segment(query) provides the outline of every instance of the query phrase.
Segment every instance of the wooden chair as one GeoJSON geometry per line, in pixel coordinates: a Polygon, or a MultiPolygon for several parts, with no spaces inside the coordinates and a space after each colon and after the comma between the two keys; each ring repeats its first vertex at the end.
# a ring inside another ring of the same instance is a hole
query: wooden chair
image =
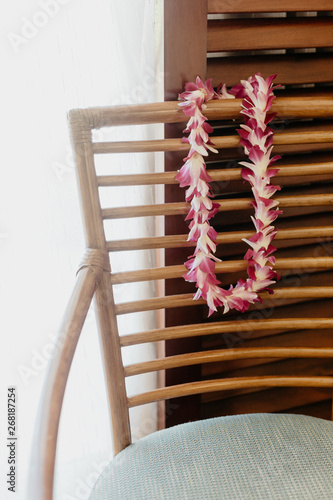
{"type": "MultiPolygon", "coordinates": [[[[269,372],[264,376],[204,380],[167,387],[127,397],[124,378],[138,374],[180,367],[242,359],[333,358],[333,345],[322,347],[297,346],[287,347],[235,347],[183,354],[123,367],[121,349],[126,346],[178,338],[216,336],[226,333],[256,331],[291,331],[316,329],[319,336],[324,330],[333,332],[333,317],[313,317],[310,309],[308,317],[271,317],[267,319],[228,319],[228,315],[206,323],[172,327],[118,336],[117,316],[134,312],[195,305],[192,293],[154,297],[150,299],[114,304],[113,285],[149,280],[162,280],[181,277],[184,272],[184,264],[129,272],[111,273],[109,254],[116,251],[186,247],[190,255],[192,243],[186,241],[186,233],[157,237],[106,241],[103,224],[106,219],[151,216],[186,215],[187,203],[175,203],[101,209],[99,187],[162,184],[176,184],[174,172],[126,175],[96,175],[94,155],[154,151],[185,151],[189,147],[178,138],[130,142],[92,142],[92,130],[107,127],[160,123],[182,123],[185,117],[175,101],[154,104],[74,110],[69,113],[79,177],[87,249],[77,275],[77,282],[60,328],[63,348],[55,350],[45,388],[38,425],[36,453],[31,482],[31,500],[51,500],[58,428],[63,397],[71,364],[83,324],[92,299],[95,294],[103,353],[116,457],[100,478],[92,495],[92,500],[138,498],[191,498],[257,498],[333,498],[332,468],[333,424],[328,421],[300,415],[250,414],[198,421],[163,430],[146,437],[131,445],[129,408],[176,397],[227,391],[263,389],[273,387],[315,387],[333,389],[333,376],[299,376],[284,374],[272,376],[269,372]]],[[[277,97],[273,107],[280,117],[333,118],[333,96],[322,93],[315,98],[297,97],[277,97]]],[[[333,132],[320,120],[316,127],[290,131],[286,128],[275,135],[275,148],[333,143],[333,132]]],[[[276,286],[273,295],[262,293],[263,302],[281,301],[320,300],[333,297],[333,286],[276,286]]],[[[298,162],[294,163],[280,166],[279,179],[287,181],[296,177],[333,176],[333,161],[312,161],[306,164],[298,162]]],[[[333,256],[296,257],[277,258],[276,269],[288,273],[296,269],[327,270],[333,268],[333,256]]],[[[275,238],[279,241],[333,237],[333,224],[322,227],[309,226],[281,229],[275,238]]],[[[333,206],[333,192],[315,195],[285,196],[283,190],[279,199],[281,208],[333,206]]],[[[206,115],[211,123],[220,126],[227,120],[239,118],[240,100],[209,102],[206,115]]],[[[229,196],[219,200],[223,214],[248,210],[249,199],[246,193],[243,198],[229,196]]],[[[216,168],[209,173],[215,182],[240,181],[240,168],[216,168]]],[[[214,136],[213,141],[222,154],[239,145],[238,135],[214,136]]],[[[239,273],[247,269],[243,260],[217,263],[217,273],[239,273]]],[[[229,231],[218,235],[218,243],[235,243],[250,235],[248,231],[229,231]]]]}

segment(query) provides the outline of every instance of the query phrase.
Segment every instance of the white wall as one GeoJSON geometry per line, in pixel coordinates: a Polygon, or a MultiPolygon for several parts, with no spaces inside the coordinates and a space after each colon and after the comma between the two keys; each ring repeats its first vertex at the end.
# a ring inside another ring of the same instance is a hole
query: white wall
{"type": "MultiPolygon", "coordinates": [[[[156,88],[162,83],[162,73],[155,77],[156,49],[161,40],[154,33],[154,4],[154,0],[17,0],[3,3],[0,8],[1,39],[0,44],[2,66],[1,89],[1,133],[2,141],[0,171],[0,308],[0,458],[1,464],[0,499],[12,499],[14,494],[7,490],[6,477],[8,466],[5,442],[7,433],[7,386],[16,385],[18,398],[17,411],[18,438],[17,455],[17,500],[25,499],[32,432],[47,362],[58,326],[75,279],[75,275],[84,247],[73,159],[70,148],[66,114],[70,108],[154,101],[156,88]],[[150,79],[143,81],[145,75],[153,75],[150,79]]],[[[88,497],[89,485],[112,452],[101,362],[93,311],[90,312],[75,359],[65,400],[63,420],[61,425],[56,500],[79,500],[88,497]]],[[[154,430],[155,409],[147,407],[144,415],[138,415],[137,433],[145,432],[140,423],[145,421],[147,430],[154,430]]],[[[141,158],[133,168],[154,168],[154,160],[143,163],[141,158]]],[[[147,359],[155,354],[150,347],[144,355],[147,359]]],[[[133,390],[142,386],[143,381],[134,383],[133,390]]],[[[155,384],[152,378],[147,385],[155,384]]]]}

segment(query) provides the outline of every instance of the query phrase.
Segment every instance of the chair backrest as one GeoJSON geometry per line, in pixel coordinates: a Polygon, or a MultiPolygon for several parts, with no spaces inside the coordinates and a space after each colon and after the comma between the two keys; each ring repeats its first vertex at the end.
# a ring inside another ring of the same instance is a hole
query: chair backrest
{"type": "MultiPolygon", "coordinates": [[[[118,273],[112,273],[112,253],[137,249],[159,249],[188,247],[189,253],[194,244],[187,241],[187,234],[171,235],[106,241],[104,224],[107,219],[124,219],[124,234],[127,218],[136,217],[180,215],[184,217],[188,210],[187,202],[149,204],[144,206],[107,208],[101,205],[99,193],[101,187],[178,184],[174,172],[146,174],[114,174],[111,167],[108,175],[96,175],[95,155],[112,155],[116,153],[187,151],[188,145],[179,138],[125,142],[92,142],[92,130],[104,127],[118,127],[125,125],[186,122],[186,118],[175,101],[154,104],[71,110],[70,120],[78,170],[85,226],[87,247],[111,256],[111,273],[104,271],[96,294],[96,298],[103,349],[116,453],[131,443],[129,408],[147,403],[181,396],[231,390],[276,387],[318,387],[333,388],[333,378],[329,376],[269,375],[269,366],[267,376],[222,378],[211,378],[190,383],[166,387],[128,397],[125,385],[125,378],[133,375],[185,366],[241,359],[329,358],[333,356],[333,347],[311,347],[307,346],[269,347],[240,347],[209,349],[204,351],[177,355],[123,367],[121,351],[124,346],[190,337],[219,335],[253,331],[333,330],[333,318],[313,316],[310,309],[307,317],[286,317],[274,316],[251,319],[229,319],[228,315],[209,322],[165,328],[119,336],[117,316],[135,312],[197,305],[200,301],[193,301],[193,293],[154,297],[132,302],[114,303],[113,285],[155,280],[181,279],[185,269],[183,264],[118,273]]],[[[311,191],[307,194],[306,187],[313,178],[328,179],[333,177],[333,161],[309,155],[306,161],[298,155],[303,151],[321,151],[333,142],[333,132],[327,119],[333,118],[333,97],[323,93],[314,97],[296,96],[277,98],[272,107],[281,119],[298,118],[304,121],[299,128],[282,127],[274,136],[275,151],[286,150],[296,153],[287,163],[282,161],[278,175],[280,184],[305,184],[304,192],[278,196],[280,207],[287,211],[303,207],[332,211],[333,193],[311,191]],[[317,119],[314,124],[308,120],[317,119]]],[[[224,215],[236,212],[235,218],[249,209],[250,194],[234,187],[241,182],[240,167],[225,168],[223,158],[239,158],[239,139],[235,132],[220,136],[223,124],[239,118],[241,103],[237,100],[210,101],[205,114],[216,130],[213,140],[220,153],[217,158],[223,163],[215,163],[209,171],[214,182],[227,184],[226,194],[216,198],[224,215]]],[[[319,254],[297,254],[298,241],[316,242],[333,236],[333,224],[317,226],[307,224],[303,217],[301,227],[282,225],[276,236],[277,244],[291,241],[294,249],[282,257],[277,254],[276,269],[287,276],[300,272],[333,269],[333,256],[319,254]]],[[[319,301],[333,297],[333,285],[325,283],[319,286],[299,286],[294,280],[274,286],[274,296],[264,292],[260,295],[265,303],[296,303],[303,300],[319,301]]],[[[240,231],[230,230],[218,233],[217,242],[234,245],[254,233],[247,229],[240,231]]],[[[247,268],[244,260],[218,262],[216,271],[233,277],[247,268]]]]}

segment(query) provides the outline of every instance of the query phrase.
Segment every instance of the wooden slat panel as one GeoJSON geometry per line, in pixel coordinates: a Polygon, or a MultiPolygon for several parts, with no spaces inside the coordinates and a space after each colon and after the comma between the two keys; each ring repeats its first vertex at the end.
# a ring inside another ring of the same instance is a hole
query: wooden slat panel
{"type": "Polygon", "coordinates": [[[289,12],[312,11],[326,11],[333,10],[333,4],[332,0],[273,0],[269,2],[266,0],[257,0],[254,2],[250,2],[247,0],[239,0],[235,1],[225,0],[208,0],[208,14],[231,13],[279,12],[289,12]]]}
{"type": "MultiPolygon", "coordinates": [[[[113,273],[111,279],[112,284],[120,284],[154,280],[179,278],[188,271],[183,264],[158,268],[152,268],[125,272],[113,273]]],[[[290,258],[285,258],[277,259],[274,269],[278,271],[283,270],[288,270],[297,268],[299,272],[303,270],[333,269],[333,257],[327,257],[290,258]]],[[[215,274],[237,272],[246,270],[248,265],[247,261],[240,260],[217,262],[215,266],[215,274]]]]}
{"type": "MultiPolygon", "coordinates": [[[[73,110],[68,114],[75,119],[86,121],[88,126],[94,129],[111,126],[134,125],[154,123],[182,123],[187,122],[188,118],[179,107],[177,101],[168,101],[170,102],[152,103],[140,105],[104,107],[90,108],[87,110],[73,110]]],[[[301,96],[279,97],[273,102],[272,111],[278,113],[281,118],[292,115],[294,117],[326,117],[333,116],[333,101],[332,94],[327,92],[317,92],[312,96],[301,96]]],[[[241,99],[233,99],[229,100],[214,100],[207,103],[207,108],[204,113],[208,120],[226,120],[238,118],[241,110],[241,99]]]]}
{"type": "MultiPolygon", "coordinates": [[[[93,143],[93,154],[119,153],[175,151],[188,151],[190,147],[188,143],[184,143],[181,139],[166,139],[162,140],[140,141],[106,142],[93,143]]],[[[273,145],[313,144],[320,143],[329,143],[333,142],[333,131],[329,130],[319,130],[315,131],[283,132],[275,134],[273,141],[273,145]]],[[[238,148],[240,139],[239,136],[218,136],[213,138],[214,145],[217,149],[238,148]]]]}
{"type": "MultiPolygon", "coordinates": [[[[261,337],[254,338],[256,331],[245,332],[245,338],[242,343],[234,345],[233,348],[239,347],[243,348],[274,347],[280,348],[285,347],[324,348],[332,348],[333,333],[332,329],[318,331],[315,327],[314,329],[284,330],[265,330],[261,332],[261,337]]],[[[253,359],[229,361],[227,364],[217,363],[212,363],[202,366],[201,373],[202,377],[206,379],[211,378],[222,378],[231,370],[242,369],[255,366],[260,367],[263,365],[272,364],[271,359],[264,359],[253,359]]],[[[207,351],[219,349],[230,349],[223,342],[223,334],[219,336],[207,336],[203,338],[202,350],[207,351]],[[215,340],[216,345],[210,346],[212,340],[215,340]]],[[[289,368],[293,368],[287,363],[288,371],[282,371],[281,373],[297,374],[294,372],[290,373],[289,368]]],[[[238,376],[251,375],[247,372],[242,374],[234,372],[233,376],[238,376]]],[[[333,363],[331,363],[331,370],[333,375],[333,363]]],[[[279,372],[269,374],[279,374],[279,372]]],[[[317,317],[321,317],[316,313],[317,317]]],[[[275,367],[277,362],[275,361],[275,367]]],[[[260,375],[260,373],[255,374],[260,375]]]]}
{"type": "MultiPolygon", "coordinates": [[[[205,303],[204,299],[193,300],[193,294],[180,294],[161,298],[157,297],[150,299],[117,304],[115,308],[117,315],[143,311],[148,311],[167,308],[176,307],[194,306],[205,303]]],[[[333,286],[327,286],[309,287],[303,286],[305,287],[283,288],[274,288],[274,295],[267,292],[258,293],[263,300],[267,300],[270,301],[280,299],[292,299],[323,298],[333,298],[333,286]]]]}
{"type": "MultiPolygon", "coordinates": [[[[333,324],[332,326],[333,317],[331,309],[332,303],[331,299],[325,299],[321,301],[307,301],[306,304],[301,303],[283,306],[275,309],[273,321],[285,321],[284,326],[275,328],[269,322],[267,328],[262,327],[258,329],[255,323],[257,317],[263,321],[267,320],[272,322],[271,311],[255,312],[255,317],[251,316],[252,311],[244,316],[244,323],[251,320],[254,321],[252,329],[248,328],[243,335],[242,326],[240,326],[240,334],[235,330],[236,335],[232,335],[233,332],[223,332],[219,335],[207,335],[203,337],[201,346],[202,350],[209,350],[234,347],[243,347],[247,346],[254,347],[265,347],[269,346],[289,347],[297,345],[304,347],[323,347],[332,346],[333,324]],[[302,323],[299,328],[295,327],[289,329],[287,320],[294,321],[300,318],[307,328],[303,328],[302,323]],[[325,318],[328,320],[327,329],[317,327],[316,321],[319,320],[319,324],[325,318]],[[310,323],[314,320],[313,329],[310,323]],[[304,309],[304,305],[307,308],[306,315],[304,309]]],[[[230,315],[228,320],[231,324],[233,320],[240,321],[240,318],[235,315],[230,315]]],[[[215,371],[211,370],[214,376],[215,371]]]]}
{"type": "Polygon", "coordinates": [[[227,82],[228,86],[233,86],[257,72],[259,72],[265,77],[269,75],[277,73],[276,83],[284,85],[311,83],[333,82],[333,54],[315,54],[299,54],[254,56],[232,57],[224,58],[216,57],[211,57],[207,59],[207,75],[212,78],[214,87],[220,84],[222,78],[227,82]]]}
{"type": "MultiPolygon", "coordinates": [[[[283,374],[294,375],[301,375],[303,368],[307,365],[306,357],[312,358],[311,364],[315,371],[320,365],[319,357],[313,356],[285,356],[281,356],[253,357],[241,358],[240,356],[229,360],[224,363],[219,362],[206,364],[201,368],[208,369],[203,376],[205,379],[214,378],[224,378],[268,375],[279,375],[283,374]],[[221,368],[210,374],[208,370],[212,367],[221,368]]],[[[293,341],[294,334],[296,335],[301,331],[285,331],[283,335],[273,335],[266,338],[262,338],[262,345],[258,346],[252,346],[252,343],[246,339],[242,345],[232,347],[244,350],[261,348],[278,349],[296,350],[305,348],[310,350],[315,349],[326,351],[330,351],[332,347],[333,332],[331,328],[329,331],[302,330],[305,341],[305,346],[302,339],[298,342],[293,341]],[[321,345],[313,345],[309,339],[317,339],[318,344],[324,332],[326,335],[326,343],[321,345]],[[291,338],[288,345],[279,344],[279,341],[282,336],[291,338]]],[[[308,375],[333,375],[333,358],[327,355],[327,361],[322,363],[330,370],[322,373],[309,370],[308,375]]],[[[229,348],[222,347],[222,351],[229,351],[229,348]]],[[[223,397],[229,397],[224,394],[223,397]]]]}
{"type": "MultiPolygon", "coordinates": [[[[98,176],[97,179],[99,187],[118,186],[151,185],[160,184],[179,184],[175,178],[176,172],[165,172],[159,173],[121,175],[114,175],[98,176]]],[[[293,176],[300,176],[326,174],[333,174],[333,162],[319,162],[315,164],[284,165],[278,167],[279,171],[274,178],[293,176]]],[[[231,169],[223,169],[207,170],[208,174],[214,182],[230,180],[242,180],[240,167],[231,169]]]]}
{"type": "MultiPolygon", "coordinates": [[[[275,145],[274,149],[274,153],[282,156],[286,155],[307,154],[312,154],[316,153],[321,154],[328,154],[332,149],[332,143],[303,144],[283,145],[275,145]]],[[[239,148],[235,149],[228,149],[220,150],[218,154],[214,154],[214,160],[234,160],[239,154],[239,148]]],[[[182,165],[181,159],[176,165],[182,165]]],[[[212,157],[209,158],[212,159],[212,157]]]]}
{"type": "Polygon", "coordinates": [[[279,330],[279,329],[291,331],[291,330],[310,329],[324,330],[333,328],[333,318],[322,318],[310,317],[308,318],[293,318],[250,320],[234,320],[230,321],[226,320],[208,324],[204,323],[158,329],[135,334],[125,335],[120,338],[121,346],[126,346],[149,342],[172,339],[199,336],[216,335],[224,333],[261,331],[279,330]]]}
{"type": "MultiPolygon", "coordinates": [[[[165,248],[172,248],[193,247],[197,243],[193,241],[187,241],[188,234],[182,234],[184,235],[162,236],[147,238],[142,238],[123,240],[107,241],[107,249],[109,252],[114,251],[150,249],[165,248]]],[[[320,238],[322,237],[327,238],[333,236],[333,227],[326,226],[320,227],[311,227],[284,229],[280,229],[273,240],[297,239],[320,238]]],[[[249,238],[255,233],[250,231],[236,231],[232,232],[217,233],[216,244],[225,244],[238,242],[245,238],[249,238]]]]}
{"type": "MultiPolygon", "coordinates": [[[[303,388],[293,389],[285,388],[283,389],[273,389],[256,392],[247,393],[241,396],[234,397],[230,397],[221,401],[215,401],[210,403],[202,404],[202,418],[210,418],[216,416],[230,415],[242,413],[275,412],[284,412],[299,413],[298,408],[301,405],[309,405],[310,402],[318,402],[330,400],[330,408],[332,403],[331,391],[326,389],[301,389],[303,388]]],[[[319,416],[323,419],[323,414],[319,416]]]]}
{"type": "MultiPolygon", "coordinates": [[[[276,358],[274,361],[271,357],[266,364],[261,364],[257,366],[250,366],[243,369],[241,368],[235,370],[231,369],[227,374],[219,374],[213,378],[225,379],[255,377],[268,376],[278,376],[282,375],[295,376],[302,376],[305,372],[308,377],[325,376],[333,376],[333,367],[332,358],[321,359],[309,358],[292,358],[286,359],[276,358]]],[[[230,394],[223,390],[215,393],[208,393],[202,396],[202,402],[207,402],[223,400],[227,399],[231,396],[238,396],[247,393],[253,393],[258,392],[254,389],[233,390],[230,394]]],[[[241,359],[230,363],[243,363],[241,359]]],[[[325,349],[330,350],[326,346],[325,349]]]]}
{"type": "MultiPolygon", "coordinates": [[[[314,376],[318,375],[325,376],[333,376],[333,368],[332,358],[320,358],[316,359],[311,357],[301,359],[300,357],[290,358],[261,358],[253,359],[254,363],[263,363],[236,370],[230,369],[227,374],[216,373],[215,375],[206,377],[203,376],[203,379],[219,378],[224,378],[262,376],[269,374],[270,376],[286,374],[290,376],[299,376],[305,373],[308,376],[314,376]]],[[[214,401],[220,401],[228,398],[232,396],[236,396],[245,392],[255,392],[254,390],[240,391],[232,391],[232,394],[228,394],[222,391],[213,395],[207,395],[202,398],[203,403],[214,401]]],[[[247,360],[237,360],[224,363],[226,367],[231,363],[246,363],[252,361],[249,357],[247,360]]],[[[219,366],[223,363],[208,364],[201,365],[201,368],[209,368],[215,365],[219,366]]],[[[325,346],[322,350],[331,350],[325,346]]]]}
{"type": "MultiPolygon", "coordinates": [[[[190,208],[190,204],[186,202],[174,203],[124,207],[108,208],[102,210],[103,219],[112,219],[138,217],[166,215],[183,215],[187,214],[190,208]]],[[[293,196],[287,196],[276,198],[279,203],[279,207],[297,207],[326,206],[333,205],[333,194],[319,194],[314,197],[313,195],[293,196]]],[[[244,198],[242,199],[237,199],[215,200],[220,205],[219,211],[246,210],[251,207],[252,198],[244,198]]]]}
{"type": "MultiPolygon", "coordinates": [[[[171,139],[143,141],[104,142],[94,143],[93,150],[95,154],[118,153],[148,152],[185,151],[189,150],[190,147],[188,143],[185,143],[180,139],[171,139]]],[[[239,144],[239,136],[228,136],[224,137],[218,137],[214,138],[215,144],[217,148],[236,148],[239,144]]],[[[323,136],[321,143],[322,142],[327,142],[323,136]]]]}
{"type": "MultiPolygon", "coordinates": [[[[303,185],[305,191],[312,183],[312,186],[321,184],[322,185],[327,185],[327,193],[329,189],[328,187],[331,183],[333,189],[333,174],[327,174],[325,175],[320,175],[302,176],[294,175],[282,176],[273,180],[272,183],[280,185],[282,194],[288,194],[289,189],[296,189],[303,185]]],[[[221,183],[217,183],[213,184],[213,188],[215,189],[216,195],[222,194],[226,191],[233,193],[239,193],[239,197],[242,192],[246,197],[251,191],[250,185],[240,180],[236,181],[228,181],[221,183]],[[227,183],[227,188],[225,187],[227,183]]]]}
{"type": "Polygon", "coordinates": [[[226,390],[248,388],[290,387],[322,387],[333,388],[333,377],[291,377],[278,376],[274,377],[263,377],[226,379],[195,382],[162,388],[134,396],[128,398],[129,407],[132,407],[148,403],[165,399],[169,399],[182,396],[215,392],[221,390],[226,390]]]}
{"type": "MultiPolygon", "coordinates": [[[[297,259],[297,262],[302,263],[300,259],[304,259],[317,257],[324,258],[330,258],[333,254],[333,239],[324,237],[320,239],[300,241],[296,239],[287,242],[289,246],[281,246],[277,241],[273,241],[274,246],[279,248],[278,249],[274,256],[282,263],[280,269],[282,271],[290,258],[291,265],[294,259],[297,259]],[[325,241],[325,245],[321,244],[325,241]],[[286,261],[283,259],[289,259],[286,261]]],[[[233,257],[230,257],[225,250],[225,245],[218,245],[216,255],[223,261],[234,262],[234,259],[242,260],[247,247],[246,242],[240,242],[236,245],[230,245],[229,252],[232,252],[233,257]]],[[[304,269],[301,264],[299,270],[304,269]]],[[[296,270],[296,264],[294,268],[296,270]]]]}
{"type": "MultiPolygon", "coordinates": [[[[333,205],[327,205],[323,207],[319,206],[303,207],[293,207],[283,208],[283,214],[278,217],[277,224],[282,228],[291,227],[287,225],[288,221],[293,222],[292,226],[304,224],[304,226],[311,226],[316,227],[317,221],[321,221],[317,225],[332,225],[332,219],[333,205]],[[299,217],[302,219],[298,222],[296,218],[299,217]]],[[[240,210],[233,212],[233,217],[231,222],[227,216],[223,216],[223,211],[215,215],[214,226],[217,231],[231,230],[235,229],[252,230],[250,219],[252,213],[252,209],[247,210],[240,210]],[[242,227],[237,225],[242,223],[242,227]]],[[[317,186],[313,184],[309,184],[306,186],[300,186],[294,189],[288,189],[288,193],[289,197],[297,197],[304,191],[308,196],[312,194],[314,198],[319,194],[327,192],[330,183],[325,184],[317,186]]],[[[189,230],[183,225],[185,233],[189,230]]],[[[243,250],[237,253],[242,254],[243,250]]]]}
{"type": "MultiPolygon", "coordinates": [[[[291,267],[287,270],[277,270],[282,279],[277,285],[274,285],[274,288],[300,286],[321,286],[330,286],[333,282],[333,275],[332,268],[326,270],[322,269],[308,268],[304,267],[298,268],[297,266],[291,267]],[[326,274],[326,282],[324,282],[324,277],[320,274],[326,274]]],[[[232,283],[236,283],[241,278],[246,279],[247,276],[245,271],[237,271],[239,272],[224,273],[220,273],[218,277],[220,279],[222,288],[227,288],[232,283]]]]}
{"type": "Polygon", "coordinates": [[[171,356],[150,361],[124,366],[125,376],[131,376],[165,369],[169,369],[182,366],[186,366],[199,364],[242,359],[261,358],[333,358],[333,348],[310,348],[294,347],[288,348],[274,347],[264,348],[245,348],[218,350],[193,353],[171,356]]]}
{"type": "Polygon", "coordinates": [[[208,21],[207,44],[208,52],[234,51],[241,50],[251,50],[274,49],[302,48],[323,47],[329,47],[333,46],[333,19],[329,18],[317,18],[289,19],[282,18],[278,19],[244,19],[217,21],[208,21]]]}
{"type": "Polygon", "coordinates": [[[162,173],[133,174],[123,175],[108,175],[98,176],[97,179],[98,185],[101,187],[116,186],[133,186],[142,185],[175,184],[179,183],[175,179],[176,172],[164,172],[162,173]]]}

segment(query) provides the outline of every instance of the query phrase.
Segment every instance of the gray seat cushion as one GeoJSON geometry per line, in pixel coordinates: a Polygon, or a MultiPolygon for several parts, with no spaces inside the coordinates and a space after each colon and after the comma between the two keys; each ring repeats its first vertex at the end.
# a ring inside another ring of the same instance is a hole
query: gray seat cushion
{"type": "Polygon", "coordinates": [[[333,422],[300,415],[278,414],[250,414],[228,417],[222,417],[185,424],[154,433],[129,446],[114,458],[101,475],[91,495],[90,500],[178,500],[215,499],[296,500],[333,499],[333,422]]]}

